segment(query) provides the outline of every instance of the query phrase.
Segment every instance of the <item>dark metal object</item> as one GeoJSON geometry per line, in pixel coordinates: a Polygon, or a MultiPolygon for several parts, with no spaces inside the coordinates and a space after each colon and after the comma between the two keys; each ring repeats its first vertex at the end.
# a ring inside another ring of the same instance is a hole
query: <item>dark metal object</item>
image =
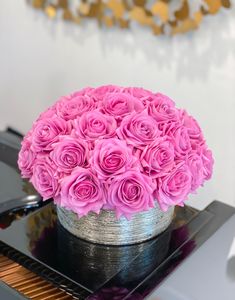
{"type": "Polygon", "coordinates": [[[25,197],[21,197],[5,201],[6,202],[0,203],[0,215],[9,211],[13,211],[18,210],[23,208],[26,209],[34,207],[39,207],[41,206],[40,203],[42,199],[39,195],[26,195],[25,197]]]}
{"type": "Polygon", "coordinates": [[[18,157],[18,153],[20,149],[21,138],[20,138],[17,136],[7,132],[0,132],[0,160],[4,162],[10,166],[15,167],[13,168],[18,169],[17,163],[18,157]]]}
{"type": "MultiPolygon", "coordinates": [[[[8,132],[0,132],[0,180],[7,183],[7,188],[11,190],[4,193],[1,189],[0,194],[0,215],[9,211],[13,211],[22,209],[26,209],[36,207],[40,207],[43,205],[41,196],[34,190],[31,187],[29,191],[25,188],[26,185],[30,185],[28,182],[23,180],[18,173],[18,168],[17,164],[18,154],[21,144],[21,140],[20,135],[13,134],[13,129],[8,132]],[[19,186],[19,182],[21,182],[20,186],[20,190],[14,192],[19,186]],[[12,193],[17,196],[12,198],[12,193]],[[14,174],[14,178],[15,179],[11,178],[12,174],[14,174]],[[11,195],[10,200],[7,194],[11,195]],[[14,182],[14,179],[16,180],[17,177],[17,183],[14,182]]],[[[5,189],[5,185],[0,188],[5,189]]]]}
{"type": "Polygon", "coordinates": [[[7,132],[14,135],[15,136],[19,137],[21,140],[23,138],[23,134],[16,129],[9,126],[6,128],[6,132],[7,132]]]}

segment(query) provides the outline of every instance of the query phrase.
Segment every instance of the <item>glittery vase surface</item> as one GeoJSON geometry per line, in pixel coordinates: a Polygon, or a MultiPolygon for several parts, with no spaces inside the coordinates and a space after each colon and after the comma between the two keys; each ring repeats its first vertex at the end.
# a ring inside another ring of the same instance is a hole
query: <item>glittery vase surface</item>
{"type": "Polygon", "coordinates": [[[109,245],[128,245],[142,242],[150,239],[158,235],[166,229],[170,224],[173,218],[174,211],[174,207],[169,208],[167,212],[163,212],[157,204],[156,207],[146,211],[138,213],[132,216],[131,220],[127,220],[124,216],[117,220],[114,211],[106,210],[101,210],[100,214],[92,213],[92,212],[85,216],[79,219],[75,213],[64,208],[57,206],[58,219],[64,228],[74,235],[82,239],[95,243],[109,245]]]}

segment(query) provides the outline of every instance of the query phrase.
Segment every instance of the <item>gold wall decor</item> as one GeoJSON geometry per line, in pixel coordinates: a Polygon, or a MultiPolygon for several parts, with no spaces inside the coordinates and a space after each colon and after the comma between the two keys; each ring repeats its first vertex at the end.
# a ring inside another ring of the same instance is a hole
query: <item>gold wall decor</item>
{"type": "Polygon", "coordinates": [[[143,0],[27,0],[34,8],[43,11],[49,18],[53,19],[62,17],[66,21],[73,22],[79,24],[88,19],[96,19],[99,25],[108,27],[117,26],[121,28],[127,28],[131,26],[131,23],[136,22],[144,26],[149,27],[155,35],[168,34],[173,35],[193,30],[198,28],[205,15],[213,15],[219,12],[221,8],[231,8],[231,0],[143,0]]]}

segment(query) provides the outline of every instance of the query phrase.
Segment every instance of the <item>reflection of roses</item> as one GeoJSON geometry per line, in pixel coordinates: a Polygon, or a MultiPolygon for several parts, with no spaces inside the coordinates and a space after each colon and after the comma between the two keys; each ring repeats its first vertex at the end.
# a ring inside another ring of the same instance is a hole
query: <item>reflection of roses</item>
{"type": "Polygon", "coordinates": [[[96,177],[87,169],[77,167],[71,174],[70,176],[66,176],[61,182],[61,194],[60,205],[72,210],[77,213],[79,217],[81,217],[91,211],[98,213],[103,205],[105,204],[105,198],[103,193],[103,189],[100,183],[96,177]]]}
{"type": "Polygon", "coordinates": [[[181,259],[182,259],[186,257],[193,251],[196,246],[196,244],[195,240],[188,238],[190,237],[189,232],[187,225],[184,225],[179,227],[174,230],[171,236],[171,247],[175,249],[179,247],[181,247],[181,253],[180,251],[181,259]]]}
{"type": "Polygon", "coordinates": [[[50,156],[52,160],[58,168],[59,171],[67,173],[70,173],[75,167],[79,166],[83,167],[86,165],[87,161],[87,148],[85,144],[81,141],[72,137],[66,136],[61,136],[58,142],[53,144],[53,151],[51,151],[50,156]]]}
{"type": "Polygon", "coordinates": [[[108,199],[110,207],[116,209],[116,214],[118,218],[122,215],[124,215],[129,219],[133,213],[144,211],[154,207],[154,200],[152,195],[153,191],[153,185],[151,179],[147,176],[142,174],[136,170],[130,170],[120,175],[115,177],[110,187],[109,192],[108,199]]]}
{"type": "Polygon", "coordinates": [[[33,256],[42,261],[48,263],[54,262],[55,259],[56,261],[56,257],[54,251],[55,244],[57,243],[57,234],[55,224],[52,224],[52,226],[44,228],[39,237],[38,240],[34,241],[29,241],[32,243],[32,247],[31,252],[33,256]],[[52,251],[48,251],[49,248],[52,251]]]}
{"type": "Polygon", "coordinates": [[[132,154],[132,152],[125,142],[115,138],[99,141],[98,141],[94,149],[94,154],[91,161],[91,165],[96,172],[99,179],[103,180],[107,180],[125,172],[130,169],[134,162],[135,162],[135,158],[132,154]]]}
{"type": "MultiPolygon", "coordinates": [[[[128,289],[120,287],[112,287],[110,288],[104,288],[98,292],[94,295],[88,297],[88,300],[121,300],[125,298],[130,292],[128,289]]],[[[126,298],[129,300],[142,300],[144,299],[139,293],[135,293],[126,298]]]]}

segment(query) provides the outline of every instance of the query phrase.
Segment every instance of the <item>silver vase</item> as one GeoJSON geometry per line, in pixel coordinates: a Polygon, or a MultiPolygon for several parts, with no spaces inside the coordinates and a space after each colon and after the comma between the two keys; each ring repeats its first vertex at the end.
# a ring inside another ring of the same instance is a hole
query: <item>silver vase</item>
{"type": "Polygon", "coordinates": [[[95,243],[107,245],[128,245],[142,242],[150,239],[158,235],[166,229],[170,224],[173,218],[174,211],[174,207],[169,208],[167,212],[162,211],[156,203],[156,207],[144,212],[137,213],[132,216],[131,220],[127,220],[124,216],[118,220],[116,219],[115,212],[110,210],[101,210],[100,214],[98,215],[92,212],[85,216],[79,219],[75,213],[64,208],[57,206],[57,214],[60,222],[64,228],[77,237],[95,243]]]}

